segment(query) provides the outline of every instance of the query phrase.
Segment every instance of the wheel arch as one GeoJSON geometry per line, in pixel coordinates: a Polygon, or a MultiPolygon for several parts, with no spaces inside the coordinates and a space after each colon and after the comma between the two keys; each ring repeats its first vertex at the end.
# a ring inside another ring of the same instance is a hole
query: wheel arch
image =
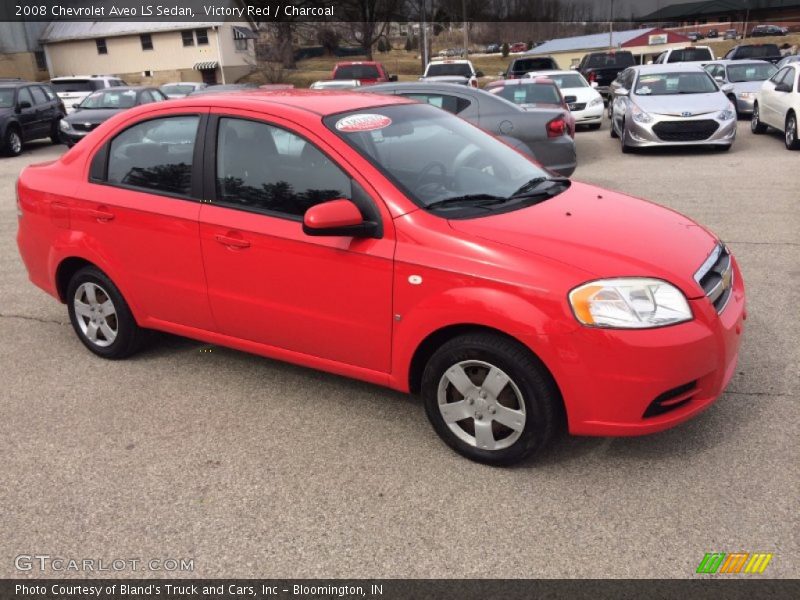
{"type": "Polygon", "coordinates": [[[55,285],[58,297],[62,303],[66,303],[66,293],[69,282],[77,271],[87,266],[91,266],[103,271],[99,266],[84,258],[75,256],[64,258],[58,265],[55,274],[55,285]]]}

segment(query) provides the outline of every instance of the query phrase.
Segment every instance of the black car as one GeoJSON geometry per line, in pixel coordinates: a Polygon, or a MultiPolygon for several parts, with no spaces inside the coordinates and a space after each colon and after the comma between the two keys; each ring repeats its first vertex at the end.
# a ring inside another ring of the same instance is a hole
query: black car
{"type": "Polygon", "coordinates": [[[506,79],[521,79],[526,73],[536,71],[555,70],[559,70],[560,68],[554,59],[549,56],[526,56],[513,59],[509,65],[508,70],[502,74],[506,79]]]}
{"type": "Polygon", "coordinates": [[[731,60],[755,59],[768,61],[774,64],[780,61],[783,57],[777,44],[767,44],[744,44],[735,46],[725,54],[724,58],[731,60]]]}
{"type": "Polygon", "coordinates": [[[60,140],[69,147],[77,143],[91,131],[110,118],[117,114],[135,106],[167,100],[166,96],[158,89],[153,87],[117,87],[107,88],[94,92],[85,98],[81,103],[74,106],[75,112],[61,120],[60,127],[60,140]]]}
{"type": "Polygon", "coordinates": [[[64,116],[66,111],[61,101],[47,84],[36,83],[17,80],[0,81],[0,151],[13,156],[19,155],[22,151],[24,143],[32,140],[49,137],[54,143],[58,143],[59,122],[64,116]]]}
{"type": "Polygon", "coordinates": [[[785,29],[781,27],[774,25],[755,25],[751,31],[751,37],[781,36],[783,36],[787,33],[785,29]]]}
{"type": "Polygon", "coordinates": [[[719,31],[716,29],[710,29],[708,32],[706,37],[709,39],[714,39],[719,37],[719,31]]]}

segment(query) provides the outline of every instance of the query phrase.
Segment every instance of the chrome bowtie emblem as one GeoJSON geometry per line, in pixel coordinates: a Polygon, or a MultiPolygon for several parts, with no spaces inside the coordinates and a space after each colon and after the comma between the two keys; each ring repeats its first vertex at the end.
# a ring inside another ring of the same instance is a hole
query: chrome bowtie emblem
{"type": "Polygon", "coordinates": [[[690,117],[692,116],[692,112],[686,111],[687,112],[682,112],[681,116],[684,117],[690,117]]]}
{"type": "Polygon", "coordinates": [[[87,122],[88,123],[84,123],[84,125],[86,128],[90,128],[92,124],[87,122]]]}

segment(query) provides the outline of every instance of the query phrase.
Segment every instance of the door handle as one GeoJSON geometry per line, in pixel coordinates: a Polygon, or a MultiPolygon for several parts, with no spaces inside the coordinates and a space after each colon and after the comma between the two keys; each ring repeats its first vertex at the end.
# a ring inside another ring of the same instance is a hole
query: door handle
{"type": "Polygon", "coordinates": [[[242,249],[249,248],[251,244],[249,241],[240,238],[236,238],[224,235],[219,234],[215,235],[215,240],[221,244],[230,248],[237,248],[242,249]]]}
{"type": "Polygon", "coordinates": [[[110,221],[114,219],[115,215],[107,210],[101,208],[96,209],[88,209],[87,213],[91,218],[95,218],[99,221],[104,222],[110,221]]]}

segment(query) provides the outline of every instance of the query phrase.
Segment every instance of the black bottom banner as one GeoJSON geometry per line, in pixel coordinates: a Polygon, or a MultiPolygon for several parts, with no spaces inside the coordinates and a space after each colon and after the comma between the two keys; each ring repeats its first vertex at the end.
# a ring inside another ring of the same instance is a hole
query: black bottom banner
{"type": "Polygon", "coordinates": [[[0,599],[7,600],[256,600],[356,599],[381,600],[484,600],[497,598],[502,600],[545,599],[594,600],[606,598],[620,599],[702,599],[709,598],[753,600],[763,598],[777,599],[800,598],[800,580],[740,579],[704,579],[689,580],[451,580],[392,579],[380,580],[259,580],[253,579],[231,580],[124,580],[120,579],[0,580],[0,599]]]}

